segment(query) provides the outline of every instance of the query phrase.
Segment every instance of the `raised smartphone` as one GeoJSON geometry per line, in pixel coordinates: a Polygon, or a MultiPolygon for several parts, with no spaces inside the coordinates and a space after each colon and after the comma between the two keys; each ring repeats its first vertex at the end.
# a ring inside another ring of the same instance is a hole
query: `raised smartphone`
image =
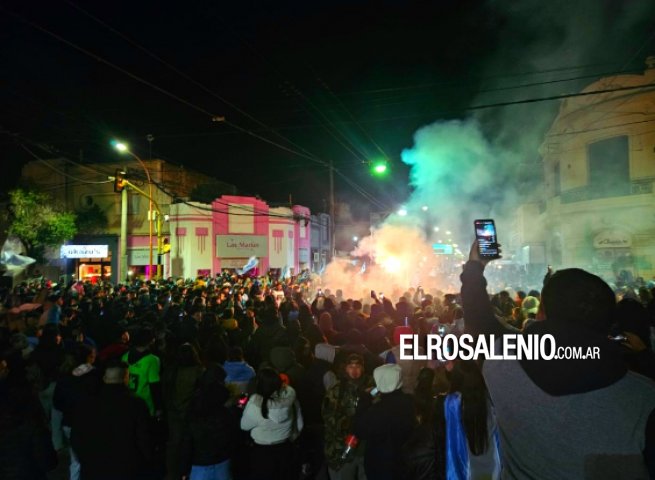
{"type": "Polygon", "coordinates": [[[475,235],[478,242],[478,253],[481,259],[495,259],[500,258],[500,254],[498,246],[497,234],[494,219],[476,219],[474,222],[475,235]]]}

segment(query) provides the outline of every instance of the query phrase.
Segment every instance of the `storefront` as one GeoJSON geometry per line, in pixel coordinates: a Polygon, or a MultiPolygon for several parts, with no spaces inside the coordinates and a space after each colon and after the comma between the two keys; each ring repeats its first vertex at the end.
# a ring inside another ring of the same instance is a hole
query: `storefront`
{"type": "Polygon", "coordinates": [[[227,269],[242,269],[248,264],[250,259],[254,257],[257,261],[259,267],[261,268],[261,260],[268,257],[268,237],[261,235],[216,235],[216,256],[220,261],[220,267],[222,270],[227,269]]]}
{"type": "Polygon", "coordinates": [[[169,223],[171,231],[169,264],[171,275],[177,277],[193,278],[202,275],[246,269],[253,275],[261,275],[273,270],[279,270],[280,274],[293,275],[311,266],[310,210],[302,206],[270,208],[263,200],[253,197],[222,196],[210,205],[195,203],[172,203],[169,223]]]}
{"type": "Polygon", "coordinates": [[[71,275],[76,279],[95,283],[99,280],[112,281],[112,253],[107,244],[99,245],[63,245],[60,250],[60,258],[70,262],[67,270],[72,271],[71,275]]]}
{"type": "Polygon", "coordinates": [[[596,271],[608,278],[619,278],[626,279],[630,281],[639,274],[635,267],[632,252],[632,238],[629,233],[616,229],[602,231],[595,236],[593,241],[594,251],[592,261],[596,271]]]}

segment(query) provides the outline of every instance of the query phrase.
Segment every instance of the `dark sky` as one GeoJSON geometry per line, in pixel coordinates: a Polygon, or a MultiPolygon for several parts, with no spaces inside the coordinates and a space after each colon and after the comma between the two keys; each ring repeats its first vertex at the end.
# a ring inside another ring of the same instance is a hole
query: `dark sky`
{"type": "MultiPolygon", "coordinates": [[[[0,3],[0,66],[0,124],[3,165],[2,190],[11,187],[22,164],[32,158],[17,144],[29,145],[42,157],[61,155],[91,163],[116,160],[117,156],[107,145],[112,137],[124,138],[145,159],[149,153],[146,135],[153,134],[153,156],[188,166],[236,185],[241,194],[259,194],[270,202],[285,202],[292,193],[294,202],[321,209],[328,195],[327,169],[320,163],[331,159],[340,172],[383,205],[394,206],[409,194],[407,167],[400,161],[400,151],[412,146],[415,130],[434,121],[472,115],[467,106],[576,91],[602,73],[642,68],[644,56],[652,52],[655,17],[649,2],[589,1],[581,1],[569,12],[563,7],[571,2],[516,2],[447,0],[417,2],[371,1],[224,2],[220,1],[170,2],[129,1],[95,2],[51,0],[0,3]],[[390,160],[391,174],[386,180],[372,179],[365,161],[385,156],[390,160]],[[540,88],[505,88],[536,82],[540,88]],[[227,122],[212,122],[212,115],[225,117],[227,122]],[[48,144],[51,153],[35,145],[48,144]],[[548,83],[578,77],[576,81],[548,83]],[[148,81],[147,86],[129,75],[148,81]]],[[[356,214],[363,215],[370,204],[338,174],[335,179],[338,199],[350,201],[356,214]]],[[[494,111],[479,115],[485,130],[494,135],[494,111]]]]}

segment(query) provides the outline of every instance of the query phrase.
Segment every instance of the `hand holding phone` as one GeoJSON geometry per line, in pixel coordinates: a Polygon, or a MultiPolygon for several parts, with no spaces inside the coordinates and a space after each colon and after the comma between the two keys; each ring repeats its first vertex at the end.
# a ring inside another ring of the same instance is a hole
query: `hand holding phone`
{"type": "Polygon", "coordinates": [[[474,227],[477,245],[477,255],[480,260],[489,260],[501,258],[494,219],[476,219],[474,222],[474,227]]]}

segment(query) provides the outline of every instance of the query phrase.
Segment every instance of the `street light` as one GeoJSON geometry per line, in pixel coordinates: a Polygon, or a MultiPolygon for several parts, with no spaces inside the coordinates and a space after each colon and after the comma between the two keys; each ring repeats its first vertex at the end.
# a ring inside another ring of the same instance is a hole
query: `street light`
{"type": "Polygon", "coordinates": [[[357,242],[359,240],[358,236],[353,236],[353,238],[352,236],[353,242],[357,242]]]}
{"type": "Polygon", "coordinates": [[[433,230],[435,231],[433,232],[439,232],[439,230],[440,230],[438,226],[435,226],[433,230]]]}
{"type": "Polygon", "coordinates": [[[423,205],[421,208],[424,212],[428,211],[429,207],[427,205],[423,205]]]}
{"type": "Polygon", "coordinates": [[[407,212],[406,208],[403,207],[399,209],[397,213],[398,213],[399,216],[407,216],[408,212],[407,212]]]}
{"type": "MultiPolygon", "coordinates": [[[[149,262],[147,279],[152,279],[153,261],[153,213],[152,208],[153,204],[152,195],[152,183],[150,173],[145,164],[140,157],[130,150],[127,144],[115,140],[111,142],[117,151],[131,155],[143,168],[147,178],[148,184],[149,209],[148,210],[149,238],[149,262]]],[[[158,254],[160,250],[159,243],[159,239],[161,232],[157,231],[158,239],[158,254]]]]}

